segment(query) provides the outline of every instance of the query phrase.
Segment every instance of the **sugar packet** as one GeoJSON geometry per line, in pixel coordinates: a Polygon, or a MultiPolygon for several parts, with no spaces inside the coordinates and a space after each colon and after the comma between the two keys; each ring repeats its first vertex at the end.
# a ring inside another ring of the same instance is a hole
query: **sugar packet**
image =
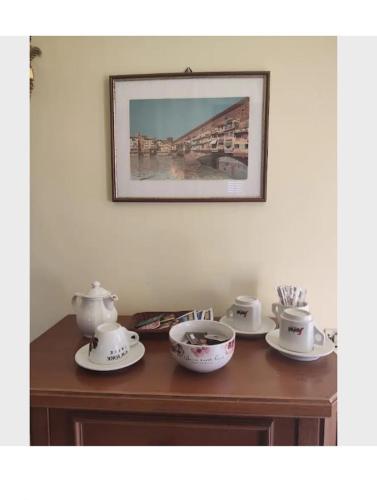
{"type": "Polygon", "coordinates": [[[194,311],[196,312],[196,319],[201,320],[213,320],[214,318],[213,309],[211,308],[202,310],[198,311],[194,311]]]}

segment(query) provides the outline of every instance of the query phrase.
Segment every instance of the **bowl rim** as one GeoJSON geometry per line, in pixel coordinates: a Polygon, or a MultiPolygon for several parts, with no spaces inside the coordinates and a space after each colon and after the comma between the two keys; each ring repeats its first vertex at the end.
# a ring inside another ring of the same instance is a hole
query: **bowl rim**
{"type": "Polygon", "coordinates": [[[226,328],[232,332],[232,336],[226,341],[221,343],[222,344],[210,345],[207,347],[212,348],[216,348],[225,345],[233,340],[235,340],[236,336],[236,330],[226,324],[216,320],[190,320],[190,321],[179,323],[176,325],[172,326],[170,330],[169,331],[169,339],[177,344],[178,344],[189,347],[196,347],[191,344],[178,340],[172,337],[172,332],[174,328],[179,327],[187,323],[199,322],[202,323],[211,323],[220,324],[221,326],[225,326],[226,328]]]}

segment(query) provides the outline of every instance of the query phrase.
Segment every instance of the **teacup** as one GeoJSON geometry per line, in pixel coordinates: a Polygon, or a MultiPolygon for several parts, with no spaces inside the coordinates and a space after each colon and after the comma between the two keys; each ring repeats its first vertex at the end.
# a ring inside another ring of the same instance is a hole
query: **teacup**
{"type": "Polygon", "coordinates": [[[90,360],[94,363],[101,364],[108,364],[117,363],[125,357],[129,351],[130,347],[138,343],[139,337],[137,333],[129,331],[124,327],[117,323],[109,323],[102,323],[96,327],[94,335],[91,339],[89,346],[89,351],[88,355],[90,360]]]}
{"type": "Polygon", "coordinates": [[[261,316],[261,302],[256,298],[249,296],[238,296],[230,308],[226,312],[226,316],[232,319],[232,326],[236,329],[243,331],[251,331],[256,330],[260,327],[262,319],[261,316]]]}
{"type": "Polygon", "coordinates": [[[278,326],[280,323],[280,317],[283,312],[287,309],[288,309],[292,308],[309,312],[309,307],[308,303],[304,303],[302,306],[282,305],[281,303],[277,302],[272,304],[272,312],[274,315],[278,326]]]}
{"type": "Polygon", "coordinates": [[[279,340],[279,344],[284,348],[291,351],[300,352],[309,352],[313,350],[314,345],[323,345],[325,341],[325,334],[317,329],[314,325],[312,315],[307,311],[295,308],[288,308],[283,311],[280,317],[279,340]]]}

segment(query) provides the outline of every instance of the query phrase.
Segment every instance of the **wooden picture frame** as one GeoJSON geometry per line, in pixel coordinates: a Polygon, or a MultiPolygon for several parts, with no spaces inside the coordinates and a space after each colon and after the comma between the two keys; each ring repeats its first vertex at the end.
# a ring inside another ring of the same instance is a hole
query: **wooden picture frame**
{"type": "Polygon", "coordinates": [[[118,202],[188,202],[241,201],[266,202],[269,95],[270,75],[269,71],[243,71],[239,72],[162,73],[156,74],[110,76],[111,151],[112,159],[112,200],[118,202]]]}

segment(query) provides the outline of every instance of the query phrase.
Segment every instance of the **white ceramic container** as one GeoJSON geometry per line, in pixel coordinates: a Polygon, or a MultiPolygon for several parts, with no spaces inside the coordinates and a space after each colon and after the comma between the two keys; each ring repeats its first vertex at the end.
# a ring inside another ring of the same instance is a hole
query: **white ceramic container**
{"type": "Polygon", "coordinates": [[[102,323],[111,322],[116,322],[118,317],[117,311],[113,303],[118,300],[118,297],[102,287],[98,281],[94,281],[91,286],[91,288],[86,294],[76,293],[72,299],[72,303],[76,316],[77,324],[85,337],[92,337],[95,332],[95,328],[102,323]]]}
{"type": "Polygon", "coordinates": [[[308,303],[305,303],[301,306],[282,305],[282,304],[277,302],[272,304],[272,312],[275,316],[276,322],[278,326],[280,323],[280,318],[283,312],[287,309],[292,309],[292,308],[300,310],[309,312],[309,307],[308,303]]]}
{"type": "Polygon", "coordinates": [[[99,364],[111,364],[118,363],[123,360],[133,346],[137,344],[139,340],[139,335],[135,332],[129,331],[124,327],[117,323],[103,323],[96,327],[94,336],[91,338],[88,356],[90,361],[99,364]]]}
{"type": "Polygon", "coordinates": [[[284,310],[280,317],[279,342],[280,346],[287,350],[301,353],[312,352],[314,345],[324,345],[325,341],[325,334],[316,328],[312,317],[309,312],[295,308],[289,308],[284,310]]]}
{"type": "Polygon", "coordinates": [[[227,364],[233,356],[235,345],[235,331],[229,326],[216,321],[206,320],[194,320],[181,323],[172,327],[169,333],[172,355],[177,362],[184,367],[197,372],[210,372],[221,368],[227,364]],[[185,333],[190,332],[204,332],[224,335],[228,340],[220,344],[214,345],[195,346],[187,343],[184,339],[185,333]]]}
{"type": "Polygon", "coordinates": [[[252,331],[260,329],[262,319],[261,312],[261,303],[259,299],[249,296],[238,296],[233,303],[228,309],[225,314],[227,318],[231,319],[236,330],[247,331],[252,331]]]}

